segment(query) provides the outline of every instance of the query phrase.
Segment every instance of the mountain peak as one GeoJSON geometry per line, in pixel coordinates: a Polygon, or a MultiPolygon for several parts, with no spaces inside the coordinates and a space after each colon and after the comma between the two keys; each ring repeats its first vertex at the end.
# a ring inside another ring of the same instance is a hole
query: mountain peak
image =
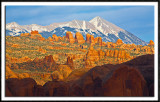
{"type": "Polygon", "coordinates": [[[96,16],[95,19],[103,19],[99,16],[96,16]]]}
{"type": "Polygon", "coordinates": [[[94,17],[92,20],[88,21],[90,22],[97,21],[101,21],[103,19],[99,16],[94,17]]]}
{"type": "Polygon", "coordinates": [[[20,25],[16,22],[12,22],[10,23],[7,24],[14,25],[20,25]]]}

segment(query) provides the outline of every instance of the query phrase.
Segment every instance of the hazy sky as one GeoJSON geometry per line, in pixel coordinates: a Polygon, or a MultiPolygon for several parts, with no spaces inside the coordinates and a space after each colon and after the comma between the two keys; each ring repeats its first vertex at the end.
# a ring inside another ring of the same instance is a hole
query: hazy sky
{"type": "Polygon", "coordinates": [[[21,25],[37,24],[42,25],[48,25],[52,23],[58,22],[62,22],[74,20],[84,20],[88,21],[97,16],[99,16],[108,21],[132,33],[143,40],[147,42],[149,42],[149,40],[154,40],[154,6],[6,6],[6,23],[16,22],[21,25]]]}

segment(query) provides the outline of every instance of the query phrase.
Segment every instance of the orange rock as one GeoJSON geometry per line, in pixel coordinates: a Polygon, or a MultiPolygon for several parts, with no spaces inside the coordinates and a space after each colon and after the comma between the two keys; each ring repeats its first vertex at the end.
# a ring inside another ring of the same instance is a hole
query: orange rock
{"type": "Polygon", "coordinates": [[[60,81],[64,79],[62,73],[61,75],[59,71],[54,71],[51,75],[52,80],[55,80],[60,81]]]}
{"type": "Polygon", "coordinates": [[[98,43],[101,47],[102,45],[102,38],[100,37],[98,37],[98,43]]]}
{"type": "Polygon", "coordinates": [[[6,79],[11,78],[18,78],[18,75],[13,72],[9,67],[10,66],[6,66],[6,76],[5,77],[6,79]]]}
{"type": "Polygon", "coordinates": [[[99,59],[99,55],[97,51],[95,50],[94,50],[93,46],[90,46],[89,50],[86,55],[86,61],[85,62],[86,66],[95,66],[94,62],[95,63],[96,60],[97,62],[99,59]]]}
{"type": "Polygon", "coordinates": [[[93,35],[91,35],[90,38],[90,43],[95,43],[95,40],[93,35]]]}
{"type": "Polygon", "coordinates": [[[80,45],[80,48],[84,49],[88,47],[87,45],[80,45]]]}
{"type": "Polygon", "coordinates": [[[74,68],[73,58],[69,56],[67,58],[67,63],[65,63],[69,66],[70,66],[71,69],[75,69],[74,68]]]}
{"type": "Polygon", "coordinates": [[[94,43],[98,43],[98,38],[97,36],[94,40],[94,43]]]}
{"type": "Polygon", "coordinates": [[[38,34],[40,33],[36,30],[32,31],[31,29],[31,34],[38,34]]]}
{"type": "Polygon", "coordinates": [[[42,35],[37,32],[39,31],[34,30],[36,31],[31,31],[31,35],[30,38],[33,39],[37,39],[41,41],[44,41],[45,39],[46,38],[42,37],[42,35]]]}
{"type": "Polygon", "coordinates": [[[67,65],[59,65],[57,69],[63,77],[65,80],[67,78],[72,71],[70,67],[67,65]]]}
{"type": "Polygon", "coordinates": [[[20,46],[18,44],[14,44],[10,47],[16,47],[16,48],[20,46]]]}
{"type": "Polygon", "coordinates": [[[116,44],[119,44],[117,45],[122,44],[123,44],[123,41],[120,39],[119,38],[116,42],[116,44]]]}
{"type": "Polygon", "coordinates": [[[151,39],[148,45],[154,45],[154,43],[151,39]]]}
{"type": "Polygon", "coordinates": [[[71,43],[74,43],[75,42],[75,38],[74,40],[72,33],[69,31],[66,32],[66,36],[67,40],[71,43]]]}
{"type": "Polygon", "coordinates": [[[100,59],[104,58],[105,54],[105,53],[101,50],[98,51],[99,57],[100,59]]]}
{"type": "Polygon", "coordinates": [[[106,46],[106,42],[102,42],[102,46],[106,46]]]}
{"type": "Polygon", "coordinates": [[[56,34],[54,34],[52,35],[53,41],[58,41],[59,39],[56,34]]]}
{"type": "Polygon", "coordinates": [[[25,56],[21,58],[17,58],[13,57],[9,58],[10,62],[13,63],[21,63],[29,61],[31,61],[31,59],[27,56],[25,56]]]}
{"type": "Polygon", "coordinates": [[[86,42],[89,43],[90,43],[90,40],[91,36],[88,32],[86,35],[86,42]]]}
{"type": "Polygon", "coordinates": [[[53,41],[54,40],[50,37],[49,36],[47,40],[49,41],[53,41]]]}
{"type": "Polygon", "coordinates": [[[117,59],[118,55],[118,50],[115,50],[114,53],[114,57],[116,57],[117,59]]]}
{"type": "Polygon", "coordinates": [[[110,50],[110,57],[114,57],[114,50],[110,50]]]}
{"type": "Polygon", "coordinates": [[[21,33],[20,37],[21,36],[26,36],[24,37],[31,35],[28,33],[21,33]]]}
{"type": "Polygon", "coordinates": [[[115,42],[114,44],[113,42],[111,45],[112,48],[115,48],[116,46],[115,42]]]}
{"type": "Polygon", "coordinates": [[[42,53],[46,53],[46,50],[41,48],[42,47],[39,47],[38,51],[42,53]]]}
{"type": "Polygon", "coordinates": [[[107,42],[106,45],[107,48],[111,48],[112,44],[112,42],[107,42]]]}
{"type": "Polygon", "coordinates": [[[107,50],[105,54],[105,56],[110,56],[110,50],[107,50]]]}
{"type": "Polygon", "coordinates": [[[62,37],[58,37],[59,40],[62,41],[65,39],[62,37]]]}
{"type": "Polygon", "coordinates": [[[43,41],[46,39],[43,37],[38,37],[38,40],[43,41]]]}
{"type": "Polygon", "coordinates": [[[85,41],[81,33],[77,32],[76,33],[75,38],[75,42],[79,43],[77,44],[81,44],[85,43],[85,41]]]}

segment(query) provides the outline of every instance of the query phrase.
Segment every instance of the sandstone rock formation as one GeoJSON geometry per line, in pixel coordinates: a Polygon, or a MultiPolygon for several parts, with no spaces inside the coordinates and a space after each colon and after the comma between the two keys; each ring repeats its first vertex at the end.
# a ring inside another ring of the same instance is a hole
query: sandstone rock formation
{"type": "Polygon", "coordinates": [[[57,69],[63,77],[65,80],[72,71],[71,68],[67,65],[59,65],[57,69]]]}
{"type": "Polygon", "coordinates": [[[138,69],[142,74],[147,83],[148,89],[154,82],[154,55],[149,54],[147,55],[143,55],[135,58],[129,61],[124,63],[126,65],[134,67],[138,69]]]}
{"type": "Polygon", "coordinates": [[[16,48],[20,46],[18,44],[14,44],[10,47],[15,47],[16,48]]]}
{"type": "Polygon", "coordinates": [[[69,56],[68,55],[66,64],[72,69],[74,69],[74,67],[73,58],[69,56]]]}
{"type": "MultiPolygon", "coordinates": [[[[13,96],[34,96],[34,87],[38,84],[36,84],[35,80],[34,80],[30,78],[25,78],[20,80],[15,78],[9,78],[11,79],[7,79],[6,82],[6,86],[10,92],[13,96]]],[[[7,94],[6,92],[6,96],[9,96],[7,94]]]]}
{"type": "Polygon", "coordinates": [[[75,38],[74,40],[72,33],[68,31],[66,32],[66,36],[67,40],[71,43],[74,43],[75,42],[75,38]]]}
{"type": "Polygon", "coordinates": [[[123,41],[121,39],[117,39],[116,43],[117,45],[122,44],[123,44],[123,41]]]}
{"type": "Polygon", "coordinates": [[[87,48],[89,46],[85,45],[80,45],[80,48],[83,49],[87,48]]]}
{"type": "Polygon", "coordinates": [[[50,37],[47,37],[49,38],[45,40],[49,41],[53,41],[54,40],[50,37]]]}
{"type": "Polygon", "coordinates": [[[36,30],[31,30],[31,34],[38,34],[40,33],[36,30]]]}
{"type": "Polygon", "coordinates": [[[9,67],[10,66],[6,66],[6,71],[5,75],[6,73],[5,77],[6,79],[11,78],[18,78],[18,75],[13,72],[9,67]]]}
{"type": "Polygon", "coordinates": [[[44,36],[43,38],[41,34],[39,34],[39,32],[35,30],[36,31],[31,31],[31,33],[29,34],[31,34],[30,38],[35,39],[39,39],[37,40],[44,41],[45,40],[44,36]]]}
{"type": "Polygon", "coordinates": [[[27,56],[25,56],[21,58],[9,57],[8,56],[8,60],[11,62],[9,63],[21,63],[31,61],[31,59],[27,56]]]}
{"type": "Polygon", "coordinates": [[[154,45],[154,43],[151,39],[148,45],[154,45]]]}
{"type": "Polygon", "coordinates": [[[100,37],[98,37],[98,42],[97,42],[101,47],[102,45],[102,38],[100,37]]]}
{"type": "Polygon", "coordinates": [[[140,72],[134,68],[130,68],[126,66],[123,66],[115,70],[112,76],[105,82],[104,82],[103,86],[104,96],[146,96],[148,95],[148,91],[147,87],[146,82],[140,72]]]}
{"type": "Polygon", "coordinates": [[[89,34],[88,32],[86,35],[86,42],[89,43],[95,43],[94,38],[94,36],[89,34]]]}
{"type": "Polygon", "coordinates": [[[69,94],[69,87],[68,83],[60,81],[50,81],[46,83],[45,84],[43,87],[44,91],[44,95],[47,96],[68,96],[69,94]]]}
{"type": "Polygon", "coordinates": [[[46,53],[46,50],[44,49],[41,48],[43,47],[39,47],[38,52],[45,53],[46,53]]]}
{"type": "Polygon", "coordinates": [[[88,32],[86,35],[86,42],[89,43],[90,43],[90,40],[91,36],[88,32]]]}
{"type": "Polygon", "coordinates": [[[75,42],[79,43],[77,44],[81,44],[85,43],[85,41],[81,33],[77,32],[76,31],[75,38],[75,42]]]}
{"type": "Polygon", "coordinates": [[[85,62],[86,66],[94,66],[95,64],[94,65],[95,61],[98,61],[99,59],[98,51],[94,50],[93,46],[91,45],[88,52],[87,51],[86,57],[86,61],[85,62]]]}
{"type": "Polygon", "coordinates": [[[100,59],[104,58],[105,54],[106,53],[101,50],[98,50],[99,59],[100,59]]]}
{"type": "Polygon", "coordinates": [[[29,33],[21,33],[20,37],[21,36],[25,36],[26,37],[30,35],[29,33]]]}
{"type": "Polygon", "coordinates": [[[92,44],[96,43],[93,35],[91,35],[90,38],[90,42],[91,44],[94,43],[92,44]]]}
{"type": "MultiPolygon", "coordinates": [[[[109,64],[100,66],[97,66],[91,69],[89,69],[83,70],[86,68],[80,69],[76,69],[76,70],[72,72],[68,72],[69,70],[67,66],[68,65],[65,65],[59,66],[57,70],[58,74],[64,76],[62,77],[67,77],[67,81],[59,81],[55,80],[46,82],[43,86],[39,85],[38,86],[34,80],[30,78],[18,79],[14,78],[10,78],[6,80],[6,89],[5,87],[6,92],[6,96],[126,96],[154,96],[154,55],[143,55],[132,60],[124,63],[122,64],[113,65],[109,64]],[[59,74],[62,72],[64,74],[59,74]]],[[[49,58],[45,58],[49,61],[51,61],[51,59],[49,58]]]]}
{"type": "Polygon", "coordinates": [[[94,43],[98,43],[98,37],[95,37],[94,39],[94,43]]]}
{"type": "Polygon", "coordinates": [[[52,35],[53,41],[58,41],[59,39],[56,34],[54,34],[52,35]]]}
{"type": "Polygon", "coordinates": [[[126,59],[127,57],[127,59],[132,57],[130,56],[129,52],[128,54],[125,50],[106,50],[105,55],[106,56],[113,57],[126,59]]]}

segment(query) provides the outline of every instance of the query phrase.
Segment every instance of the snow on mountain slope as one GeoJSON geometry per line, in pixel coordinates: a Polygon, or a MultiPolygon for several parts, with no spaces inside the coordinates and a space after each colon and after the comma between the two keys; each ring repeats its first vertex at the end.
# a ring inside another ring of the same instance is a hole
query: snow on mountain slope
{"type": "Polygon", "coordinates": [[[107,33],[114,34],[118,37],[118,32],[120,31],[124,31],[124,30],[117,26],[105,20],[98,16],[89,21],[91,23],[100,31],[104,34],[107,35],[109,34],[107,33]]]}
{"type": "Polygon", "coordinates": [[[46,38],[53,35],[53,34],[57,34],[57,36],[65,36],[66,31],[71,31],[74,36],[76,32],[78,32],[82,33],[83,37],[85,38],[87,33],[88,33],[95,36],[93,37],[102,37],[102,40],[106,42],[116,42],[117,39],[123,39],[121,40],[125,43],[134,43],[138,45],[139,44],[144,45],[148,44],[146,42],[140,39],[134,35],[127,31],[113,24],[98,16],[89,21],[87,21],[73,20],[68,22],[54,23],[51,24],[47,26],[43,26],[35,24],[27,25],[20,25],[15,22],[9,23],[6,26],[6,35],[17,36],[21,34],[26,32],[27,33],[31,31],[32,30],[38,30],[41,35],[46,38]]]}
{"type": "Polygon", "coordinates": [[[77,28],[81,29],[79,28],[86,29],[96,30],[95,26],[87,21],[73,20],[69,22],[59,23],[54,23],[48,26],[50,28],[49,26],[52,26],[54,28],[52,30],[58,27],[64,27],[65,26],[73,28],[77,28]]]}

